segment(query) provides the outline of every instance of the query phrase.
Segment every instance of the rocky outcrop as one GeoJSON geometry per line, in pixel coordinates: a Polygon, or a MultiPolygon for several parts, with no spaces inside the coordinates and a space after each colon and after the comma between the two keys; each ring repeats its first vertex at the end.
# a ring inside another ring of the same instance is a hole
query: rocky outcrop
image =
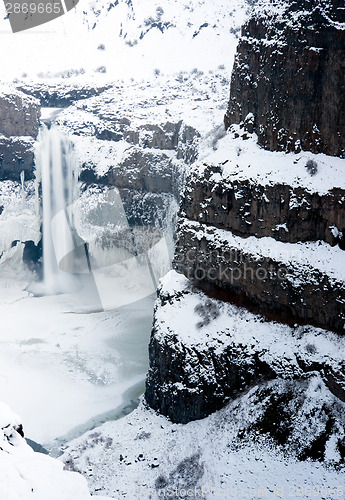
{"type": "MultiPolygon", "coordinates": [[[[344,364],[341,352],[345,339],[339,340],[336,335],[328,332],[327,350],[323,331],[309,326],[288,326],[267,320],[240,307],[209,297],[184,277],[172,271],[163,281],[159,288],[149,349],[150,357],[150,366],[147,378],[145,398],[149,405],[178,423],[182,423],[201,418],[223,407],[228,400],[233,399],[254,385],[264,386],[267,380],[288,380],[292,393],[300,381],[318,373],[330,391],[342,401],[345,387],[344,364]]],[[[270,407],[272,425],[278,427],[279,417],[273,410],[274,405],[270,407]]],[[[296,417],[293,413],[289,416],[290,424],[296,417]]],[[[277,398],[273,391],[271,401],[277,398]]]]}
{"type": "Polygon", "coordinates": [[[175,226],[179,200],[184,179],[184,165],[173,157],[158,149],[149,149],[134,146],[128,148],[120,161],[112,166],[104,173],[97,174],[96,166],[91,162],[86,163],[81,167],[80,178],[86,188],[92,184],[97,184],[101,192],[102,187],[118,189],[129,223],[136,225],[153,225],[163,228],[171,228],[175,226]]]}
{"type": "MultiPolygon", "coordinates": [[[[259,352],[253,352],[242,344],[237,345],[231,344],[224,347],[221,352],[216,346],[186,345],[175,330],[163,336],[159,323],[156,319],[153,326],[149,348],[150,368],[147,376],[145,398],[149,405],[169,417],[173,422],[183,423],[202,418],[223,407],[227,400],[235,398],[240,392],[260,381],[274,378],[275,373],[266,362],[260,359],[259,352]]],[[[168,303],[173,304],[175,300],[182,300],[179,296],[167,296],[160,289],[158,302],[155,308],[163,307],[168,303]]],[[[218,308],[216,302],[206,301],[204,308],[205,314],[216,315],[218,308]]],[[[197,319],[202,323],[203,316],[197,319]]]]}
{"type": "Polygon", "coordinates": [[[14,90],[9,89],[8,91],[0,91],[0,134],[1,134],[7,137],[18,136],[29,136],[36,138],[38,133],[40,112],[40,107],[39,102],[35,99],[13,89],[14,90]]]}
{"type": "Polygon", "coordinates": [[[40,113],[40,106],[37,100],[13,89],[0,92],[0,180],[14,180],[19,181],[21,172],[24,171],[26,180],[33,178],[34,162],[34,142],[38,133],[40,113]]]}
{"type": "MultiPolygon", "coordinates": [[[[345,156],[344,119],[340,102],[345,99],[344,58],[345,11],[339,1],[311,2],[304,0],[278,2],[259,0],[252,16],[243,29],[232,77],[230,103],[225,119],[228,135],[212,144],[214,152],[204,156],[203,162],[194,166],[186,182],[178,219],[173,267],[176,272],[168,276],[159,289],[150,344],[150,363],[145,396],[149,405],[179,423],[204,417],[257,384],[263,398],[268,398],[267,410],[253,431],[268,433],[278,444],[285,444],[296,431],[299,409],[291,403],[296,393],[303,407],[303,396],[297,387],[316,374],[334,397],[339,408],[344,400],[345,368],[341,353],[345,333],[344,212],[345,187],[341,177],[343,161],[336,157],[345,156]],[[264,394],[268,379],[274,379],[271,393],[264,394]],[[291,386],[283,396],[279,389],[279,384],[291,386]],[[327,153],[316,157],[313,153],[327,153]]],[[[326,411],[319,428],[313,428],[309,445],[297,457],[321,459],[334,423],[326,411]]],[[[339,448],[343,450],[342,431],[337,436],[339,448]]]]}
{"type": "Polygon", "coordinates": [[[34,139],[29,137],[14,137],[8,138],[0,136],[0,180],[10,180],[19,181],[21,172],[24,171],[25,179],[29,180],[34,178],[34,139]]]}
{"type": "Polygon", "coordinates": [[[313,1],[305,0],[274,2],[262,0],[258,3],[253,15],[243,28],[231,80],[231,89],[229,105],[225,118],[225,124],[228,129],[233,123],[243,123],[249,130],[257,133],[260,144],[270,150],[280,150],[297,151],[301,149],[345,157],[345,116],[343,112],[343,103],[345,99],[345,12],[342,0],[313,1]]]}
{"type": "Polygon", "coordinates": [[[345,198],[345,191],[339,188],[335,188],[324,194],[310,191],[302,187],[292,187],[286,184],[275,184],[261,185],[249,179],[237,180],[223,177],[221,167],[208,165],[202,172],[192,172],[187,182],[194,189],[187,189],[181,203],[181,215],[189,219],[230,231],[236,235],[244,237],[251,235],[258,237],[272,237],[279,241],[292,243],[322,240],[333,246],[339,244],[344,250],[345,246],[345,206],[343,202],[345,198]]]}
{"type": "Polygon", "coordinates": [[[111,84],[103,86],[81,85],[59,84],[51,85],[35,83],[37,84],[22,84],[17,86],[17,89],[22,92],[39,100],[42,107],[65,108],[69,106],[75,101],[89,98],[100,94],[111,87],[111,84]]]}
{"type": "Polygon", "coordinates": [[[173,264],[175,269],[216,296],[243,305],[272,319],[290,323],[311,324],[345,334],[345,282],[343,276],[329,275],[328,268],[320,269],[316,254],[325,251],[327,255],[319,258],[342,262],[342,250],[335,248],[333,252],[325,243],[323,247],[306,245],[299,249],[282,245],[275,247],[275,240],[249,240],[248,245],[240,238],[233,237],[231,233],[198,223],[180,222],[177,232],[177,243],[173,264]],[[299,254],[305,256],[302,260],[299,254]]]}

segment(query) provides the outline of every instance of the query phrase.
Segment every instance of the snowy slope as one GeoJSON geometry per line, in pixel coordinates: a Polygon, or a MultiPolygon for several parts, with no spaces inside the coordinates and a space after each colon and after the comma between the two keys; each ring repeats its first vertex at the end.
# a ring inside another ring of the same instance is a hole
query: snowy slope
{"type": "MultiPolygon", "coordinates": [[[[345,165],[345,159],[323,154],[314,154],[308,151],[302,151],[297,154],[293,153],[277,152],[268,151],[258,146],[256,134],[245,133],[245,140],[241,136],[244,132],[236,125],[215,143],[212,151],[210,141],[205,141],[200,147],[200,163],[194,168],[201,173],[205,168],[205,164],[214,165],[222,165],[223,176],[231,181],[250,179],[255,183],[262,185],[286,184],[293,187],[301,187],[312,193],[324,194],[335,188],[345,189],[345,178],[343,174],[345,165]],[[317,171],[314,176],[308,172],[305,166],[308,160],[314,160],[317,165],[317,171]]],[[[219,174],[214,174],[214,180],[216,181],[219,174]]]]}
{"type": "MultiPolygon", "coordinates": [[[[204,419],[186,424],[175,424],[142,405],[128,416],[115,422],[108,423],[72,443],[63,458],[69,470],[81,471],[87,478],[91,491],[107,494],[115,499],[156,498],[168,497],[173,498],[201,498],[205,500],[219,500],[225,498],[248,498],[255,500],[262,498],[286,498],[296,497],[309,498],[312,490],[318,499],[342,498],[344,494],[343,474],[313,461],[298,462],[294,456],[285,456],[280,449],[276,449],[268,437],[260,437],[258,433],[243,439],[243,435],[259,420],[265,410],[265,401],[260,405],[262,395],[256,386],[247,394],[230,403],[227,407],[204,419]]],[[[300,426],[303,420],[303,413],[308,407],[312,411],[328,401],[332,404],[332,396],[318,377],[312,378],[307,384],[305,404],[300,413],[300,426]]],[[[270,383],[264,388],[283,392],[289,382],[270,383]]],[[[328,455],[332,462],[331,442],[328,455]]],[[[316,417],[313,425],[317,426],[316,417]]]]}
{"type": "Polygon", "coordinates": [[[13,35],[10,30],[9,21],[4,19],[5,15],[4,6],[0,5],[2,40],[2,66],[0,72],[0,80],[5,81],[15,78],[28,77],[66,77],[78,75],[83,79],[106,79],[123,78],[129,76],[146,77],[153,74],[154,69],[164,72],[171,72],[195,68],[204,69],[216,68],[219,64],[232,65],[236,37],[249,7],[246,0],[217,0],[211,4],[205,0],[195,0],[188,2],[181,0],[170,1],[164,0],[123,0],[118,2],[81,0],[75,9],[63,16],[47,24],[37,28],[13,35]]]}
{"type": "Polygon", "coordinates": [[[63,470],[62,463],[41,453],[34,452],[26,443],[22,436],[22,429],[19,417],[12,412],[6,404],[0,402],[0,498],[8,500],[26,499],[39,500],[82,500],[91,499],[85,479],[80,475],[63,470]]]}

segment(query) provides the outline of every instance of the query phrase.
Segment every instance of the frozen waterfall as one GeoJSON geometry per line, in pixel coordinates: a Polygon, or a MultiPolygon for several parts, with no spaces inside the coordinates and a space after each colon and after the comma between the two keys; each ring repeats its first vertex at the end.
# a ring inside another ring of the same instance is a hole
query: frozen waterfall
{"type": "Polygon", "coordinates": [[[74,157],[71,142],[60,131],[55,124],[49,128],[44,125],[40,133],[36,161],[37,168],[40,173],[42,190],[42,200],[43,250],[43,276],[45,293],[50,294],[65,292],[71,289],[72,282],[70,272],[74,270],[73,253],[76,246],[76,234],[73,228],[73,214],[71,209],[77,196],[77,164],[74,157]]]}
{"type": "Polygon", "coordinates": [[[36,155],[37,175],[42,187],[43,255],[43,295],[62,293],[77,292],[78,311],[108,310],[136,302],[155,293],[159,279],[169,270],[171,261],[167,234],[157,227],[145,226],[134,227],[129,225],[119,191],[116,187],[103,186],[96,201],[90,197],[83,201],[78,188],[78,167],[70,140],[53,124],[50,128],[44,125],[41,131],[36,155]]]}

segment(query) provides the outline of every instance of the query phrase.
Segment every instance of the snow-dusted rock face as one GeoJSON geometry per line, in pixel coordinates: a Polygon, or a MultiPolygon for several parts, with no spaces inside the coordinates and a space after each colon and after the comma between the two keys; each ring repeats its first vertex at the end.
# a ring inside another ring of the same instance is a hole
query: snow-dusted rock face
{"type": "Polygon", "coordinates": [[[259,143],[267,149],[297,151],[301,149],[345,157],[345,119],[342,104],[345,100],[345,74],[344,70],[345,48],[345,13],[343,0],[310,1],[306,0],[288,1],[260,0],[252,16],[242,30],[242,36],[238,48],[231,83],[231,89],[229,105],[225,120],[226,128],[235,123],[249,121],[248,126],[258,134],[259,143]]]}
{"type": "Polygon", "coordinates": [[[253,236],[246,238],[236,237],[230,232],[200,223],[179,220],[177,230],[178,244],[175,253],[174,268],[185,275],[216,296],[237,303],[264,314],[268,317],[289,323],[311,324],[345,334],[345,275],[342,271],[344,252],[337,247],[331,247],[324,243],[286,244],[278,242],[271,238],[257,238],[253,236]]]}
{"type": "Polygon", "coordinates": [[[208,165],[202,172],[192,170],[187,183],[194,185],[192,190],[186,190],[182,201],[181,213],[190,220],[212,225],[218,228],[228,230],[238,236],[246,237],[250,234],[259,237],[272,237],[279,241],[292,243],[322,240],[333,246],[337,244],[345,248],[345,207],[343,203],[345,196],[345,190],[335,187],[326,193],[312,192],[302,186],[294,187],[282,182],[264,185],[256,182],[252,179],[241,179],[226,175],[221,166],[208,165]]]}
{"type": "Polygon", "coordinates": [[[344,160],[324,155],[309,155],[305,152],[298,155],[264,151],[256,145],[256,135],[247,134],[246,139],[229,134],[218,141],[216,150],[194,166],[187,180],[178,220],[174,268],[220,298],[243,305],[270,318],[291,323],[311,324],[343,333],[345,324],[345,276],[343,272],[345,219],[343,205],[345,194],[343,178],[340,174],[344,160]],[[318,167],[312,175],[308,170],[308,162],[314,162],[318,167]]]}
{"type": "Polygon", "coordinates": [[[38,132],[40,112],[40,106],[39,101],[20,92],[14,89],[0,89],[0,180],[19,180],[21,171],[24,171],[27,179],[33,178],[34,160],[34,154],[33,145],[38,132]]]}
{"type": "Polygon", "coordinates": [[[19,181],[21,172],[24,171],[26,180],[32,179],[34,176],[34,139],[30,137],[12,137],[8,138],[0,135],[0,180],[8,180],[19,181]]]}

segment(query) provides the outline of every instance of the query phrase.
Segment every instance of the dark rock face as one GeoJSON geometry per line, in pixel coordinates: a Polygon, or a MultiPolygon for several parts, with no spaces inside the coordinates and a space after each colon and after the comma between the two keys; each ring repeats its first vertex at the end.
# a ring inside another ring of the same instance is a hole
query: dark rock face
{"type": "Polygon", "coordinates": [[[270,150],[298,151],[302,148],[317,153],[321,152],[336,156],[345,156],[345,116],[343,112],[343,104],[345,100],[345,32],[344,28],[345,12],[342,0],[312,1],[308,0],[282,1],[278,5],[264,0],[259,3],[252,17],[243,28],[232,75],[229,106],[225,118],[226,129],[235,123],[248,122],[248,126],[258,134],[259,144],[270,150]]]}
{"type": "Polygon", "coordinates": [[[34,141],[38,133],[39,126],[40,110],[39,102],[35,99],[13,89],[13,92],[9,91],[0,94],[0,180],[19,180],[21,171],[25,172],[25,179],[32,179],[34,167],[34,141]]]}
{"type": "Polygon", "coordinates": [[[201,175],[193,174],[188,179],[188,185],[193,185],[193,189],[187,189],[181,203],[181,215],[189,219],[230,231],[238,236],[247,237],[251,235],[258,237],[272,237],[279,241],[292,243],[322,240],[332,245],[344,246],[345,228],[345,207],[343,203],[345,193],[342,189],[335,188],[326,194],[312,193],[302,187],[293,188],[285,184],[277,184],[264,186],[247,180],[237,181],[222,178],[221,167],[208,166],[201,175]],[[221,177],[216,183],[212,176],[216,171],[221,177]]]}
{"type": "Polygon", "coordinates": [[[209,349],[201,350],[197,347],[185,347],[174,334],[159,341],[156,337],[156,331],[154,326],[149,347],[150,369],[147,376],[145,398],[150,407],[169,417],[174,423],[187,423],[192,420],[203,418],[223,407],[226,401],[233,399],[242,391],[260,381],[274,378],[274,373],[266,363],[259,360],[258,353],[249,354],[244,346],[228,346],[220,355],[216,353],[216,349],[209,349]]]}
{"type": "Polygon", "coordinates": [[[18,136],[29,136],[36,138],[38,133],[40,112],[40,107],[39,102],[35,99],[17,91],[12,92],[0,93],[0,134],[1,134],[7,137],[18,136]]]}
{"type": "Polygon", "coordinates": [[[14,137],[8,138],[0,136],[0,180],[10,180],[19,181],[21,172],[24,171],[26,180],[33,179],[34,177],[34,139],[29,137],[14,137]]]}

